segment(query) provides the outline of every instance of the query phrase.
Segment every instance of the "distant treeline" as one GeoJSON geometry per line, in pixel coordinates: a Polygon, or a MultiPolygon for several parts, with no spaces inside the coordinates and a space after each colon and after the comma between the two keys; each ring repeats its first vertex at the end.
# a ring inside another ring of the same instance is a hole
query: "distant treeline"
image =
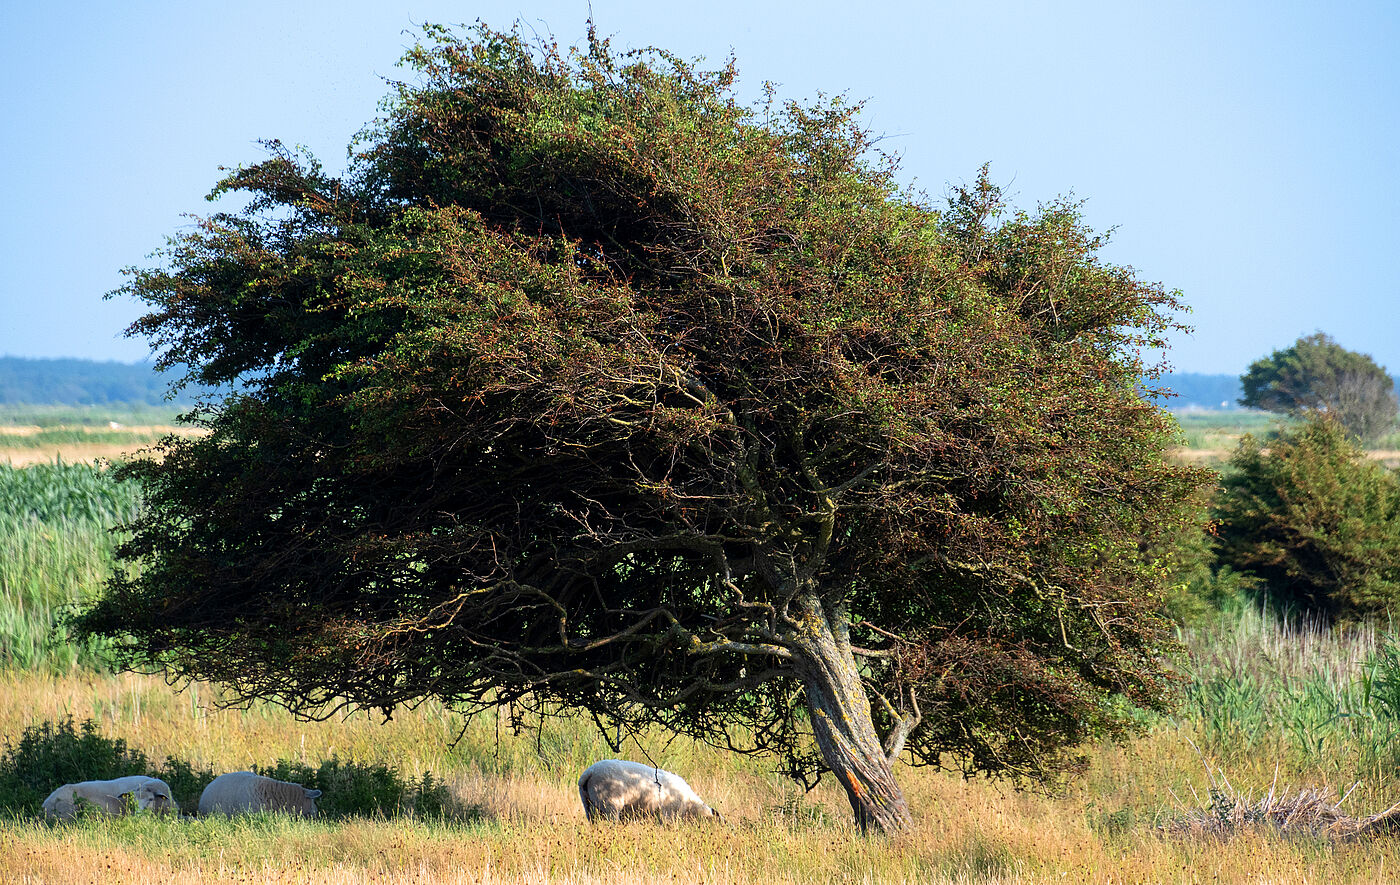
{"type": "Polygon", "coordinates": [[[104,362],[72,358],[34,359],[3,356],[0,360],[0,405],[28,404],[33,405],[93,405],[126,404],[187,406],[193,404],[196,392],[186,389],[171,401],[165,398],[171,378],[156,372],[151,363],[104,362]]]}
{"type": "MultiPolygon", "coordinates": [[[[189,406],[193,404],[197,391],[185,389],[172,402],[165,399],[170,377],[156,372],[150,363],[103,362],[73,358],[37,359],[2,356],[0,360],[0,405],[93,405],[126,404],[189,406]]],[[[1165,407],[1173,410],[1191,408],[1236,409],[1241,392],[1240,376],[1191,373],[1171,373],[1157,384],[1172,389],[1178,395],[1162,401],[1165,407]]]]}
{"type": "Polygon", "coordinates": [[[1152,386],[1168,388],[1177,395],[1160,401],[1166,409],[1177,410],[1196,408],[1205,409],[1240,409],[1238,401],[1242,394],[1241,376],[1225,374],[1168,373],[1152,386]]]}

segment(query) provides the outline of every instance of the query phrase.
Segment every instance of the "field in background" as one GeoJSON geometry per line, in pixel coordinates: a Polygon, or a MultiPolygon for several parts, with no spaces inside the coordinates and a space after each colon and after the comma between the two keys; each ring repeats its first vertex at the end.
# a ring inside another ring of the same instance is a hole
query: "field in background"
{"type": "MultiPolygon", "coordinates": [[[[1275,414],[1252,410],[1214,410],[1191,409],[1174,412],[1175,416],[1182,429],[1182,445],[1174,451],[1175,456],[1193,463],[1219,468],[1225,464],[1243,436],[1248,433],[1262,439],[1278,428],[1291,424],[1289,420],[1275,414]]],[[[1392,469],[1400,468],[1400,432],[1393,432],[1377,440],[1368,451],[1369,456],[1392,469]]]]}
{"type": "Polygon", "coordinates": [[[69,464],[125,460],[169,435],[193,433],[192,429],[177,424],[180,408],[137,405],[115,408],[108,406],[52,406],[0,405],[0,463],[17,467],[60,462],[69,464]]]}
{"type": "MultiPolygon", "coordinates": [[[[103,672],[98,649],[76,649],[48,631],[56,612],[97,592],[111,567],[111,526],[137,505],[129,490],[115,489],[98,467],[64,463],[17,469],[0,465],[0,744],[13,744],[25,729],[46,722],[87,720],[157,761],[172,757],[201,769],[234,770],[286,760],[312,765],[331,758],[393,766],[405,776],[443,778],[466,813],[443,820],[367,817],[302,822],[277,818],[159,820],[139,817],[60,825],[0,812],[0,882],[724,882],[987,882],[1388,882],[1400,867],[1400,835],[1340,841],[1299,814],[1289,835],[1259,821],[1313,789],[1343,817],[1364,818],[1400,802],[1400,653],[1389,632],[1374,627],[1335,631],[1283,624],[1246,605],[1227,612],[1215,623],[1183,635],[1181,706],[1174,717],[1151,720],[1139,740],[1092,751],[1088,772],[1051,797],[904,765],[897,771],[914,811],[915,831],[896,839],[858,837],[844,797],[829,779],[808,795],[771,772],[771,765],[654,733],[621,752],[680,772],[726,816],[722,825],[586,824],[573,781],[588,763],[614,754],[592,727],[578,717],[552,721],[538,734],[515,735],[493,716],[469,724],[432,701],[390,720],[359,714],[301,723],[272,705],[222,710],[216,688],[200,684],[175,690],[156,677],[103,672]]],[[[1204,435],[1268,431],[1257,426],[1198,430],[1204,435]]]]}

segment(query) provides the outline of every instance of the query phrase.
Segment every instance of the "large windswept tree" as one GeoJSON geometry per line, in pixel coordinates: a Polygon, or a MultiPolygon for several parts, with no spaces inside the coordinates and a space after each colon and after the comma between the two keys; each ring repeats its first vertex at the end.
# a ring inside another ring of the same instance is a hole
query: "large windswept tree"
{"type": "Polygon", "coordinates": [[[1168,700],[1158,567],[1139,554],[1172,527],[1198,476],[1163,459],[1173,422],[1139,397],[1140,347],[1159,344],[1175,297],[1102,259],[1073,202],[1007,215],[985,175],[938,210],[903,192],[843,102],[745,108],[732,97],[733,70],[700,71],[660,50],[619,56],[593,36],[582,50],[563,52],[481,27],[464,37],[436,28],[406,57],[418,79],[401,85],[344,178],[273,144],[268,160],[233,172],[216,189],[250,194],[246,210],[213,216],[173,241],[162,267],[134,271],[125,290],[152,307],[131,329],[202,385],[242,384],[195,415],[209,435],[166,442],[163,457],[123,469],[145,488],[146,506],[121,554],[132,566],[76,624],[85,633],[115,637],[125,664],[224,683],[244,697],[272,697],[312,716],[344,703],[389,711],[432,695],[469,714],[508,703],[518,712],[587,711],[608,731],[658,725],[736,750],[776,753],[795,777],[834,772],[864,829],[899,830],[910,818],[891,766],[898,761],[1038,778],[1062,771],[1085,742],[1129,729],[1134,705],[1156,709],[1168,700]]]}

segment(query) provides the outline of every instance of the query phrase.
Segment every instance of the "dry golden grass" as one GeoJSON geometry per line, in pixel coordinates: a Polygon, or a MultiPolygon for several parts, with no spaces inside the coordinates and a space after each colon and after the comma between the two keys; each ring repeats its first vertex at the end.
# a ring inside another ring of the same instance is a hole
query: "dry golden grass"
{"type": "Polygon", "coordinates": [[[122,425],[117,431],[107,427],[67,426],[59,428],[65,438],[36,445],[33,438],[47,431],[36,425],[0,425],[0,464],[21,467],[58,461],[70,464],[128,460],[160,438],[169,435],[196,435],[204,431],[184,426],[164,425],[122,425]]]}
{"type": "Polygon", "coordinates": [[[899,771],[915,815],[915,830],[897,839],[862,838],[853,830],[843,796],[828,782],[805,797],[758,762],[679,742],[647,742],[660,764],[678,770],[727,817],[722,824],[590,824],[584,821],[573,780],[588,761],[610,755],[602,741],[569,721],[554,724],[537,738],[514,738],[482,720],[449,747],[461,724],[439,706],[427,705],[384,723],[361,714],[305,724],[270,706],[243,711],[213,708],[207,685],[178,693],[151,677],[0,673],[0,733],[11,738],[45,720],[90,718],[156,760],[169,755],[222,771],[284,758],[312,762],[331,756],[396,765],[407,775],[429,770],[481,814],[468,821],[234,819],[111,819],[56,826],[25,819],[0,820],[0,882],[500,883],[761,883],[850,882],[1003,883],[1094,882],[1387,882],[1400,870],[1400,839],[1336,843],[1319,837],[1287,838],[1261,828],[1230,839],[1170,836],[1163,825],[1185,813],[1208,786],[1200,760],[1181,732],[1164,729],[1130,746],[1101,750],[1086,777],[1055,798],[923,770],[899,771]]]}
{"type": "MultiPolygon", "coordinates": [[[[1168,452],[1168,456],[1182,463],[1200,466],[1220,468],[1228,461],[1234,450],[1233,446],[1229,447],[1218,446],[1204,448],[1180,446],[1171,448],[1168,452]]],[[[1400,466],[1400,450],[1384,449],[1366,450],[1366,456],[1393,470],[1400,466]]]]}

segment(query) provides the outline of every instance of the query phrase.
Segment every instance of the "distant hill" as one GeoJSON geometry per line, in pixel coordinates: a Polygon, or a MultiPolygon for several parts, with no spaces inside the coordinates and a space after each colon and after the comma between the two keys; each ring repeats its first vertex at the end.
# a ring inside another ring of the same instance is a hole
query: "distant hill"
{"type": "MultiPolygon", "coordinates": [[[[164,399],[169,378],[155,372],[151,363],[103,362],[71,358],[35,359],[0,356],[0,405],[95,405],[128,404],[189,406],[193,404],[195,391],[184,390],[172,403],[164,399]]],[[[1237,400],[1242,393],[1239,376],[1190,373],[1171,373],[1158,382],[1179,394],[1162,402],[1167,409],[1238,409],[1237,400]]]]}
{"type": "Polygon", "coordinates": [[[1237,401],[1243,394],[1240,376],[1224,374],[1172,373],[1163,376],[1155,385],[1171,389],[1177,395],[1160,401],[1162,406],[1173,411],[1195,409],[1232,410],[1241,409],[1237,401]]]}
{"type": "Polygon", "coordinates": [[[173,402],[165,399],[169,378],[156,372],[150,363],[103,362],[79,359],[34,359],[3,356],[0,360],[0,405],[104,405],[127,404],[186,406],[194,403],[194,391],[183,391],[173,402]]]}

